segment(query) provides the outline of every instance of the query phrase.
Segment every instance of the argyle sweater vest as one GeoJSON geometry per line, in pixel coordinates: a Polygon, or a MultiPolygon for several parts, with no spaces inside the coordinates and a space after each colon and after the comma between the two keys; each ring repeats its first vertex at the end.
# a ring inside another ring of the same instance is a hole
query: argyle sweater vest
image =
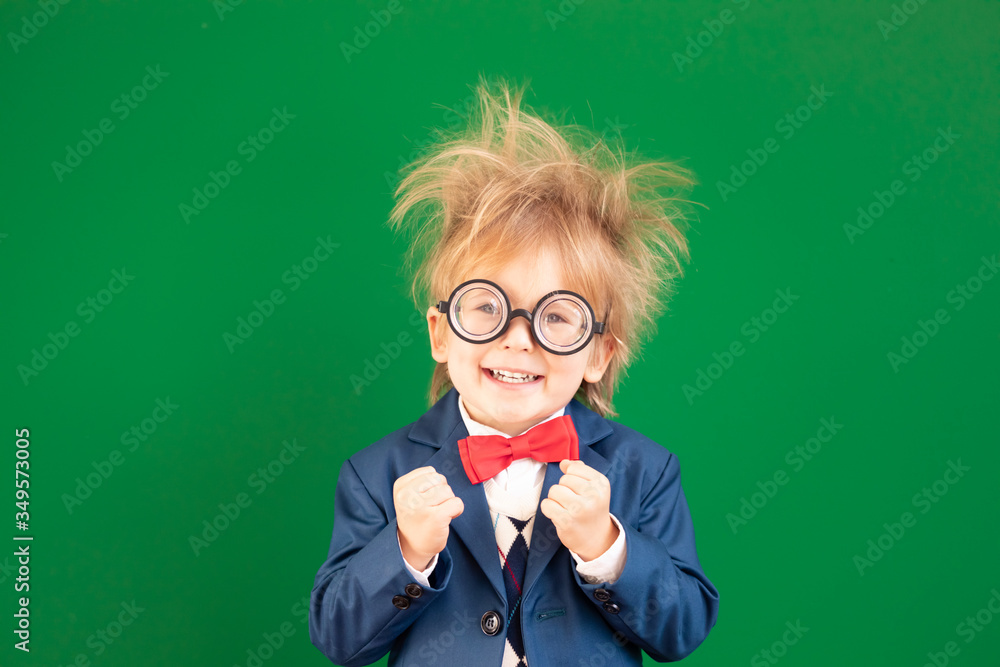
{"type": "Polygon", "coordinates": [[[507,599],[508,616],[504,620],[505,645],[501,667],[527,667],[528,663],[524,650],[521,629],[521,589],[526,566],[528,549],[541,489],[540,483],[534,490],[538,493],[528,494],[512,494],[502,489],[491,480],[486,480],[484,488],[494,524],[499,564],[503,571],[503,578],[507,599]]]}

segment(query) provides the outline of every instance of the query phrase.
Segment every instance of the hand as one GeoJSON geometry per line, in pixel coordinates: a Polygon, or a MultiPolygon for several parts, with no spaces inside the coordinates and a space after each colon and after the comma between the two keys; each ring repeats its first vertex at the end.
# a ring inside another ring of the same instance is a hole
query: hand
{"type": "Polygon", "coordinates": [[[414,470],[398,478],[393,485],[393,499],[397,520],[397,532],[403,557],[414,569],[421,571],[427,568],[434,556],[444,549],[448,541],[450,521],[464,512],[464,505],[461,499],[455,496],[444,475],[438,474],[432,466],[425,466],[414,470]]]}
{"type": "Polygon", "coordinates": [[[593,560],[607,551],[617,538],[620,532],[610,514],[610,483],[604,475],[580,461],[562,460],[559,469],[564,473],[557,484],[550,487],[548,497],[542,500],[539,507],[540,511],[551,520],[563,545],[586,561],[593,560]]]}

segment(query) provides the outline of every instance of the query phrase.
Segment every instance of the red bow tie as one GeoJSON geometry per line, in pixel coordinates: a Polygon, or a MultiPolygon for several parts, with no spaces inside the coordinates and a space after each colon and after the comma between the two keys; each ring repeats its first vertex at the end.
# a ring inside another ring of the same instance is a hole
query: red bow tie
{"type": "Polygon", "coordinates": [[[504,470],[516,459],[531,458],[541,462],[559,462],[564,459],[579,460],[578,437],[570,415],[564,415],[537,425],[523,434],[509,439],[499,435],[469,436],[458,441],[458,446],[464,468],[472,484],[478,484],[504,470]]]}

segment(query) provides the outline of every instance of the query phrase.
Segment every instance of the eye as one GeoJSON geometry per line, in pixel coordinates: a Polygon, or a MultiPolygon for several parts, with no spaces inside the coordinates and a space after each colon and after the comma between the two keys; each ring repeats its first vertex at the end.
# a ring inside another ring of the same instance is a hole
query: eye
{"type": "Polygon", "coordinates": [[[486,303],[480,306],[476,309],[481,312],[488,315],[495,315],[497,312],[497,310],[493,304],[486,303]]]}
{"type": "Polygon", "coordinates": [[[545,319],[547,324],[555,324],[566,323],[566,321],[559,315],[552,313],[547,314],[545,319]]]}

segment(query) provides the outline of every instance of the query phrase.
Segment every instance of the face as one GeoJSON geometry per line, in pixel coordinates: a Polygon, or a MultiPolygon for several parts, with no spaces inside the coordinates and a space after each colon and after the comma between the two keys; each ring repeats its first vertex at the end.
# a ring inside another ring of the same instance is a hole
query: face
{"type": "MultiPolygon", "coordinates": [[[[586,347],[572,355],[554,355],[541,348],[534,339],[528,321],[522,317],[512,319],[507,330],[499,338],[484,344],[470,343],[459,338],[449,326],[446,315],[433,306],[427,312],[433,359],[447,364],[450,377],[471,417],[477,421],[497,429],[511,436],[516,435],[537,424],[570,401],[584,380],[593,383],[600,380],[610,362],[612,354],[611,336],[595,334],[586,347]],[[528,374],[535,377],[527,381],[507,382],[494,376],[496,370],[528,374]]],[[[565,284],[558,255],[546,251],[535,254],[523,254],[496,274],[469,276],[489,280],[498,284],[510,298],[512,310],[520,308],[532,311],[540,298],[554,290],[571,289],[565,284]]]]}

